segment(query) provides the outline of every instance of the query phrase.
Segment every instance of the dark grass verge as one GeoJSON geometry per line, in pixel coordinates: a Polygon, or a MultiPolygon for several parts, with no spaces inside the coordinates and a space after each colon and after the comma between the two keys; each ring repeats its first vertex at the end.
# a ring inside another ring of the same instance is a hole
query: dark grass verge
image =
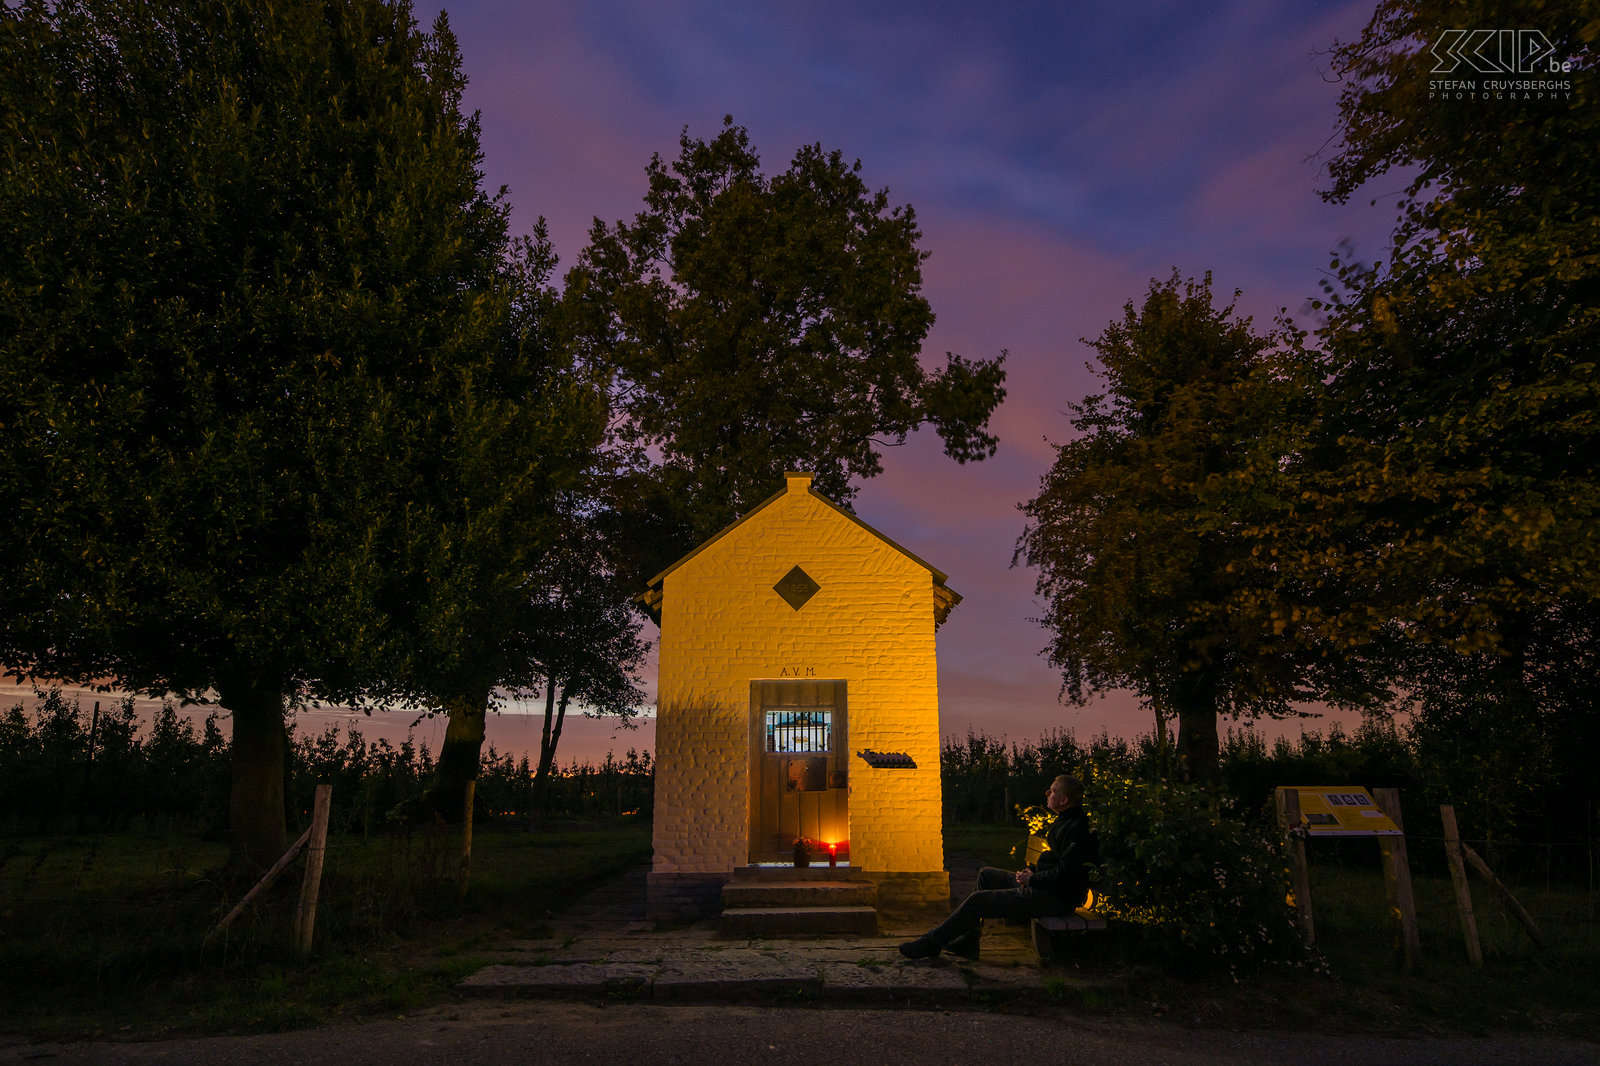
{"type": "Polygon", "coordinates": [[[649,826],[636,823],[615,823],[538,832],[480,826],[475,836],[470,890],[464,900],[456,892],[460,837],[442,826],[390,837],[330,839],[311,957],[296,959],[289,940],[302,877],[298,861],[262,899],[220,936],[210,931],[249,886],[221,878],[226,848],[177,834],[18,838],[0,841],[0,1028],[42,1039],[283,1030],[354,1017],[391,1016],[454,997],[454,984],[483,964],[482,954],[507,940],[546,935],[550,918],[590,884],[649,861],[649,826]]]}
{"type": "MultiPolygon", "coordinates": [[[[1135,938],[1113,932],[1107,942],[1083,941],[1084,953],[1048,968],[1041,987],[1045,1006],[1110,1017],[1157,1019],[1195,1027],[1377,1033],[1396,1035],[1479,1035],[1507,1031],[1539,1032],[1594,1039],[1600,1028],[1600,925],[1595,896],[1587,887],[1542,883],[1510,886],[1544,931],[1548,947],[1540,951],[1485,884],[1473,876],[1471,888],[1486,964],[1478,970],[1467,963],[1452,885],[1447,876],[1414,877],[1422,955],[1417,971],[1408,975],[1401,966],[1381,876],[1375,865],[1331,859],[1314,848],[1310,857],[1317,954],[1310,968],[1267,967],[1246,973],[1179,976],[1160,959],[1141,955],[1135,938]]],[[[1015,866],[1011,850],[1022,834],[1008,826],[950,826],[945,829],[946,853],[962,865],[1015,866]]]]}
{"type": "MultiPolygon", "coordinates": [[[[329,853],[314,953],[302,962],[288,950],[289,927],[301,875],[293,868],[268,900],[220,939],[204,935],[244,890],[212,877],[224,849],[176,834],[0,839],[0,1028],[42,1039],[117,1038],[295,1029],[343,1020],[392,1017],[459,999],[454,987],[510,940],[549,935],[549,920],[591,885],[648,860],[648,825],[571,826],[539,834],[480,827],[475,843],[472,888],[464,903],[453,892],[458,839],[448,831],[335,842],[329,853]]],[[[1600,1029],[1600,945],[1592,894],[1556,885],[1512,886],[1543,927],[1552,947],[1540,952],[1479,882],[1472,884],[1487,962],[1480,971],[1467,966],[1448,879],[1417,877],[1423,955],[1417,974],[1403,974],[1395,955],[1380,874],[1368,865],[1344,865],[1313,852],[1312,872],[1321,968],[1181,977],[1118,937],[1046,970],[1037,989],[991,995],[971,1009],[1122,1018],[1208,1028],[1470,1035],[1512,1030],[1592,1038],[1600,1029]]],[[[1017,829],[957,826],[946,828],[946,853],[966,865],[1012,866],[1017,829]]]]}

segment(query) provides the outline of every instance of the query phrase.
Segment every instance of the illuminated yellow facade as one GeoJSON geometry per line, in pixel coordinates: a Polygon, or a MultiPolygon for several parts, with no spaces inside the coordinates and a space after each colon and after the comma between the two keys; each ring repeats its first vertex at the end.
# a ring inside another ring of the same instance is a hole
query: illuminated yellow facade
{"type": "Polygon", "coordinates": [[[706,911],[735,866],[774,858],[796,838],[839,847],[851,867],[878,881],[880,904],[944,904],[949,894],[943,863],[935,629],[959,598],[944,585],[946,576],[812,490],[810,475],[790,474],[784,489],[654,579],[642,600],[660,625],[652,912],[661,918],[706,911]],[[916,768],[874,768],[856,754],[864,750],[908,755],[916,768]]]}

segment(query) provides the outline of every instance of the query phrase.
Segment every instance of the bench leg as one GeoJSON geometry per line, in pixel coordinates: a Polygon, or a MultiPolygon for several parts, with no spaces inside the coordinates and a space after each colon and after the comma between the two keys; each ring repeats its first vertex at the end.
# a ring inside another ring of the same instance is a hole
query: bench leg
{"type": "Polygon", "coordinates": [[[1053,942],[1053,934],[1035,920],[1030,923],[1031,935],[1033,945],[1041,960],[1047,962],[1052,961],[1056,954],[1053,942]]]}

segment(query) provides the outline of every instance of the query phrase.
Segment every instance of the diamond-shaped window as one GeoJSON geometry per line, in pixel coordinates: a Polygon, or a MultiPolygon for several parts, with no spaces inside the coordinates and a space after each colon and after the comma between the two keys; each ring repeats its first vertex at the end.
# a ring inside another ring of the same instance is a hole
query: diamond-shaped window
{"type": "Polygon", "coordinates": [[[821,587],[797,565],[790,570],[773,588],[794,610],[799,610],[821,587]]]}

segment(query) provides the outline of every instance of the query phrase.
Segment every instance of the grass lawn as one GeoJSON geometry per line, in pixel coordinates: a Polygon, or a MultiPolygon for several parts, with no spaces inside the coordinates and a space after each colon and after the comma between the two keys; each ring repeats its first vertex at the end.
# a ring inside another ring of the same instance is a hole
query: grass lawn
{"type": "Polygon", "coordinates": [[[285,1029],[343,1017],[398,1013],[449,997],[454,983],[481,965],[476,953],[510,938],[544,935],[545,919],[570,899],[574,885],[597,881],[649,861],[649,824],[619,823],[536,833],[479,827],[474,839],[471,889],[465,902],[454,891],[460,839],[452,831],[364,841],[359,836],[329,839],[311,960],[295,959],[288,945],[303,863],[293,864],[258,905],[218,936],[207,935],[250,885],[220,883],[216,877],[227,848],[178,833],[0,839],[0,1027],[41,1037],[285,1029]]]}
{"type": "Polygon", "coordinates": [[[970,856],[981,864],[1006,869],[1017,869],[1020,864],[1020,854],[1016,851],[1026,838],[1022,826],[964,825],[946,825],[944,829],[944,843],[947,859],[959,855],[970,856]]]}
{"type": "MultiPolygon", "coordinates": [[[[1413,876],[1422,953],[1417,972],[1407,975],[1401,967],[1379,868],[1332,862],[1311,850],[1311,893],[1321,966],[1318,971],[1270,971],[1244,975],[1237,984],[1227,974],[1187,979],[1112,950],[1063,971],[1065,977],[1084,975],[1114,979],[1080,986],[1066,979],[1056,987],[1063,1001],[1101,1012],[1168,1016],[1191,1023],[1249,1028],[1297,1028],[1405,1033],[1436,1032],[1471,1034],[1503,1029],[1550,1031],[1591,1038],[1600,1031],[1600,898],[1586,889],[1556,885],[1510,886],[1543,931],[1548,947],[1540,951],[1485,884],[1470,874],[1472,897],[1486,965],[1476,970],[1467,961],[1452,885],[1447,876],[1413,876]]],[[[946,855],[966,855],[988,865],[1014,869],[1021,830],[1005,826],[946,826],[946,855]]]]}
{"type": "MultiPolygon", "coordinates": [[[[458,838],[451,832],[390,838],[336,837],[330,841],[312,958],[302,963],[288,949],[301,865],[287,872],[266,900],[219,937],[206,934],[249,886],[218,882],[226,848],[176,833],[0,838],[0,1028],[46,1038],[274,1030],[309,1026],[337,1019],[399,1014],[455,997],[453,986],[507,939],[539,936],[581,883],[603,880],[649,859],[649,825],[614,823],[539,832],[479,827],[474,843],[472,888],[464,902],[453,891],[458,838]]],[[[1600,1030],[1600,937],[1595,896],[1577,889],[1514,887],[1552,945],[1541,953],[1480,883],[1472,885],[1487,964],[1479,971],[1466,965],[1449,879],[1418,876],[1416,886],[1423,955],[1419,972],[1407,976],[1398,966],[1378,869],[1320,861],[1314,852],[1310,869],[1322,969],[1188,977],[1108,943],[1098,954],[1047,974],[1044,989],[1061,1011],[1136,1019],[1156,1017],[1202,1026],[1408,1033],[1477,1033],[1500,1029],[1545,1030],[1590,1037],[1600,1030]]],[[[1019,829],[952,825],[945,830],[947,856],[1012,868],[1019,829]]]]}

